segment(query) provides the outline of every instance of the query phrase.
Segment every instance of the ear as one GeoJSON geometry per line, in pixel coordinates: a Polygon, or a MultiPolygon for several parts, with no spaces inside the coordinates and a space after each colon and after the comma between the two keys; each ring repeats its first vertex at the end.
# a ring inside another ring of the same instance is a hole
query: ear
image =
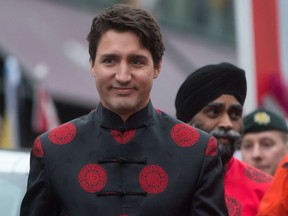
{"type": "Polygon", "coordinates": [[[94,67],[92,66],[94,66],[92,61],[90,60],[89,59],[90,63],[90,73],[94,78],[95,76],[94,71],[94,67]]]}
{"type": "Polygon", "coordinates": [[[158,65],[155,66],[154,70],[153,79],[156,79],[159,75],[161,71],[162,65],[162,60],[160,60],[158,64],[158,65]]]}

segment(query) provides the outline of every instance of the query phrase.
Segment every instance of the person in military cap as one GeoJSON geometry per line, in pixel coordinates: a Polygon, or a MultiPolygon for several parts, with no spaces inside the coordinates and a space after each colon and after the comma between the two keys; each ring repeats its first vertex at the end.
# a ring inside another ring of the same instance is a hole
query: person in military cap
{"type": "Polygon", "coordinates": [[[269,110],[263,108],[259,108],[249,114],[244,118],[243,137],[241,143],[241,152],[243,161],[269,174],[274,175],[277,167],[279,163],[288,152],[288,128],[286,123],[285,118],[278,114],[269,110]]]}

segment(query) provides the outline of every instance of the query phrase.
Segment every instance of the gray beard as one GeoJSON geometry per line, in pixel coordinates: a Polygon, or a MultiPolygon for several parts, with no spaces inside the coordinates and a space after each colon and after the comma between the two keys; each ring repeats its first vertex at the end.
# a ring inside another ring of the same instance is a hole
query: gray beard
{"type": "Polygon", "coordinates": [[[227,163],[233,156],[236,149],[236,145],[241,136],[240,133],[239,133],[234,130],[230,129],[231,130],[226,130],[218,128],[217,128],[209,133],[216,138],[223,137],[225,137],[232,141],[231,142],[230,144],[224,144],[218,143],[218,147],[223,165],[227,164],[227,163]]]}
{"type": "MultiPolygon", "coordinates": [[[[208,133],[209,133],[217,139],[221,137],[225,137],[229,139],[232,142],[229,144],[222,144],[218,142],[218,147],[220,155],[223,165],[227,164],[228,161],[232,158],[237,147],[238,141],[240,140],[241,136],[241,134],[232,129],[228,130],[223,129],[219,128],[217,128],[213,130],[209,132],[210,131],[206,131],[208,133]]],[[[203,127],[203,126],[192,119],[189,123],[192,126],[200,129],[204,131],[205,131],[203,127]]]]}

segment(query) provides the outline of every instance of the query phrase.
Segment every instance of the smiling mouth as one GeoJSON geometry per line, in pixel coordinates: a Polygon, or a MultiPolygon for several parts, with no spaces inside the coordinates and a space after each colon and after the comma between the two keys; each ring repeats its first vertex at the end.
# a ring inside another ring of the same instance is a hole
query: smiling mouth
{"type": "Polygon", "coordinates": [[[127,95],[131,94],[134,90],[133,88],[113,88],[114,92],[119,95],[127,95]]]}

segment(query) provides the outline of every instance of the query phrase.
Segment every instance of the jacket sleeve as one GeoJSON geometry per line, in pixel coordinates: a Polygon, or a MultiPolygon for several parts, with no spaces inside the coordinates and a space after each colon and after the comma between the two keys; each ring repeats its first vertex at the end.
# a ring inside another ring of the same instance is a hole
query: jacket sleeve
{"type": "Polygon", "coordinates": [[[191,210],[191,216],[212,216],[210,215],[217,216],[228,216],[228,213],[225,201],[224,188],[224,184],[223,167],[221,159],[219,154],[217,142],[214,137],[210,137],[209,143],[207,146],[202,167],[200,176],[197,185],[197,189],[195,192],[191,210]]]}
{"type": "Polygon", "coordinates": [[[60,215],[57,205],[56,200],[51,192],[51,189],[49,183],[47,174],[45,168],[44,160],[44,155],[35,154],[36,148],[34,141],[34,146],[31,152],[30,157],[30,169],[29,173],[28,180],[27,190],[22,201],[20,211],[20,216],[55,216],[60,215]],[[42,155],[43,157],[38,157],[42,155]]]}

